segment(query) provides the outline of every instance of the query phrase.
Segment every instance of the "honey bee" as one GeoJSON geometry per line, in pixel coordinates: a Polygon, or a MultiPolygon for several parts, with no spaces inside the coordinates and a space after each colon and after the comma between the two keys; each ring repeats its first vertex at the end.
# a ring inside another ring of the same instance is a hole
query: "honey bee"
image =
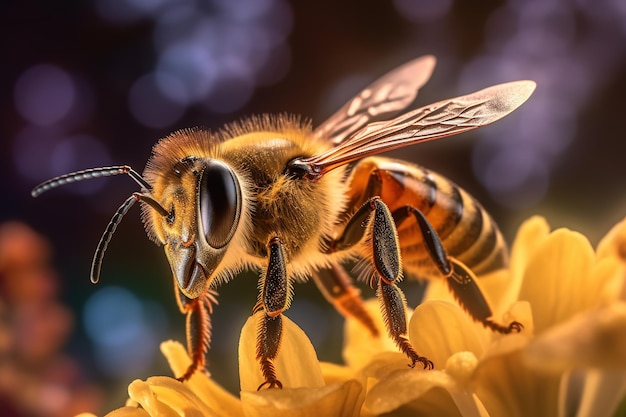
{"type": "Polygon", "coordinates": [[[142,189],[130,196],[115,213],[98,244],[91,270],[91,281],[98,282],[104,251],[122,218],[136,201],[142,202],[142,218],[149,238],[163,246],[172,271],[178,307],[187,317],[187,344],[193,363],[179,379],[186,380],[198,369],[203,369],[211,337],[210,318],[219,287],[246,269],[259,273],[259,295],[253,311],[262,317],[257,332],[257,357],[264,381],[258,388],[283,387],[272,363],[278,354],[282,332],[282,316],[291,304],[294,284],[312,278],[324,295],[342,314],[356,318],[374,334],[378,333],[344,264],[356,261],[360,278],[376,290],[388,334],[410,361],[409,366],[434,367],[429,359],[418,354],[408,341],[404,296],[398,284],[404,276],[444,280],[462,308],[475,320],[497,332],[520,331],[521,323],[498,324],[476,281],[476,275],[506,266],[507,249],[496,224],[477,201],[447,179],[418,165],[374,155],[390,150],[465,132],[498,120],[525,102],[536,87],[533,81],[517,81],[493,86],[465,96],[449,99],[398,115],[415,100],[418,90],[428,81],[436,60],[427,55],[400,66],[368,86],[316,129],[292,115],[256,116],[227,126],[216,132],[195,128],[178,130],[156,143],[142,176],[128,166],[94,168],[59,176],[34,187],[33,197],[65,183],[127,173],[142,189]]]}

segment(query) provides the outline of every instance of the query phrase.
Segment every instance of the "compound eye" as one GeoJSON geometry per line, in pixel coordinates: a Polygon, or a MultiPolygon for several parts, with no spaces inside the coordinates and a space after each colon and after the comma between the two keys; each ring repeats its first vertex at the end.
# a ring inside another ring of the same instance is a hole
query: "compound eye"
{"type": "Polygon", "coordinates": [[[241,192],[238,181],[231,169],[225,163],[211,159],[202,173],[199,183],[198,193],[199,215],[202,231],[207,242],[212,248],[220,248],[228,244],[233,235],[239,220],[241,209],[241,192]]]}

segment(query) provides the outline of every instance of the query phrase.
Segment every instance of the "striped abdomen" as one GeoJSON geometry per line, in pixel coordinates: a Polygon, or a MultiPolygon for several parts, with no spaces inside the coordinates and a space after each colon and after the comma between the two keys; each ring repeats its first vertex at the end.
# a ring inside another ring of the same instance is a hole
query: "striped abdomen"
{"type": "MultiPolygon", "coordinates": [[[[455,257],[479,275],[504,267],[507,262],[507,249],[498,227],[478,202],[466,192],[444,177],[427,170],[422,167],[402,161],[375,157],[362,160],[354,168],[348,181],[349,185],[350,207],[358,207],[371,197],[378,196],[387,204],[392,213],[408,205],[419,209],[427,218],[437,232],[449,256],[455,257]]],[[[402,254],[403,266],[406,274],[421,278],[439,277],[440,273],[430,259],[423,242],[422,236],[414,218],[410,216],[397,225],[402,254]]]]}

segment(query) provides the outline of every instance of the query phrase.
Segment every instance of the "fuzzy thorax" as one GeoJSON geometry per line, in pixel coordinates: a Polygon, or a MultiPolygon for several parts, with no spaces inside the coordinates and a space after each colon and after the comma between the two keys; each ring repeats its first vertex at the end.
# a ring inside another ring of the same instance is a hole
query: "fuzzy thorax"
{"type": "MultiPolygon", "coordinates": [[[[198,175],[202,168],[202,161],[218,160],[228,165],[236,177],[241,190],[241,215],[232,238],[225,247],[220,262],[214,270],[207,271],[206,286],[214,286],[228,280],[245,268],[265,269],[267,262],[267,246],[270,239],[278,237],[283,243],[288,273],[292,279],[303,279],[315,269],[327,263],[327,255],[322,254],[321,241],[329,235],[345,205],[344,175],[342,167],[333,171],[316,181],[295,177],[286,170],[288,162],[298,157],[309,157],[325,151],[329,145],[313,137],[310,126],[292,117],[283,116],[275,118],[265,117],[254,118],[236,125],[232,125],[217,133],[199,129],[177,131],[155,145],[152,156],[147,165],[144,176],[153,187],[152,195],[166,210],[174,212],[172,218],[165,218],[147,206],[143,207],[147,233],[157,242],[166,246],[181,242],[188,246],[194,239],[203,239],[198,220],[198,175]]],[[[176,255],[170,247],[168,258],[176,255]]],[[[196,259],[201,266],[207,263],[202,259],[196,259]]],[[[198,256],[209,256],[201,252],[198,256]]]]}

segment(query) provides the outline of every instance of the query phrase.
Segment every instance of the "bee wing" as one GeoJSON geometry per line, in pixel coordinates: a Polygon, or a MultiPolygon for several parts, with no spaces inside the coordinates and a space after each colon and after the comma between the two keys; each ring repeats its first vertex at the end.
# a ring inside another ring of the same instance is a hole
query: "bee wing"
{"type": "Polygon", "coordinates": [[[325,138],[332,144],[337,145],[365,126],[367,123],[392,117],[395,113],[404,109],[414,101],[420,88],[428,81],[434,68],[436,60],[433,56],[427,55],[409,62],[395,69],[378,79],[354,97],[323,123],[315,129],[314,135],[321,138],[325,138]]]}
{"type": "Polygon", "coordinates": [[[391,120],[370,123],[334,148],[316,156],[300,159],[297,163],[307,167],[314,177],[320,177],[330,170],[362,158],[425,141],[433,140],[475,129],[493,122],[507,115],[527,100],[534,90],[536,85],[534,81],[517,81],[489,87],[471,94],[443,101],[411,111],[391,120]]]}

